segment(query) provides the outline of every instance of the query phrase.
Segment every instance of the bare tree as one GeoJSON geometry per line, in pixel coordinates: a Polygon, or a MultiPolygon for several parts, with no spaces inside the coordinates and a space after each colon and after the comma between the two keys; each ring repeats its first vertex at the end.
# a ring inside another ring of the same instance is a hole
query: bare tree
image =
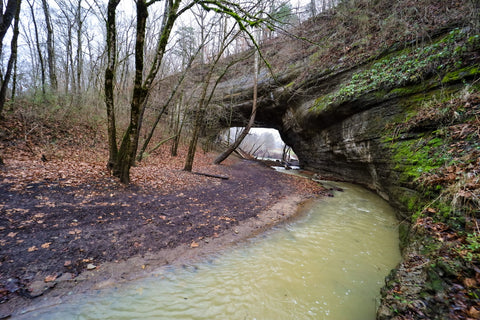
{"type": "Polygon", "coordinates": [[[105,101],[107,113],[108,133],[109,158],[107,166],[110,170],[113,169],[116,159],[118,151],[116,139],[116,121],[115,114],[114,91],[114,85],[117,51],[117,43],[116,36],[117,32],[116,19],[116,9],[120,1],[121,0],[109,0],[107,10],[106,32],[107,50],[107,64],[105,74],[105,81],[104,85],[105,89],[105,101]]]}
{"type": "Polygon", "coordinates": [[[201,96],[197,104],[197,108],[195,112],[195,117],[192,135],[189,146],[187,157],[184,168],[185,171],[192,171],[195,154],[200,132],[204,124],[205,116],[209,104],[212,98],[218,84],[230,67],[234,65],[237,61],[233,61],[226,66],[217,78],[212,86],[209,85],[213,77],[216,67],[228,45],[235,40],[235,36],[231,37],[229,36],[234,34],[238,35],[240,32],[234,32],[235,27],[232,27],[229,32],[225,35],[221,41],[222,44],[219,51],[216,56],[215,60],[211,62],[208,68],[207,74],[203,77],[201,81],[204,85],[202,91],[201,96]]]}
{"type": "MultiPolygon", "coordinates": [[[[150,142],[163,114],[164,114],[167,109],[179,90],[193,62],[198,54],[202,50],[203,46],[201,45],[194,54],[188,52],[191,56],[189,61],[186,64],[185,70],[181,74],[178,80],[167,99],[160,109],[148,135],[144,142],[142,147],[138,155],[137,160],[141,161],[148,145],[150,142]]],[[[179,136],[181,129],[178,123],[176,129],[175,137],[175,141],[178,142],[176,138],[177,133],[179,136]]],[[[182,45],[186,42],[181,41],[182,45]]],[[[195,49],[192,47],[187,50],[195,49]]],[[[179,117],[177,120],[179,121],[179,117]]]]}
{"type": "Polygon", "coordinates": [[[1,41],[0,48],[0,56],[2,51],[3,45],[3,40],[5,36],[6,31],[11,23],[13,16],[15,19],[12,38],[11,43],[11,50],[10,57],[8,63],[6,72],[4,76],[0,74],[0,82],[1,86],[0,93],[0,117],[1,117],[6,99],[6,95],[8,84],[10,80],[13,67],[16,63],[17,59],[17,48],[19,32],[19,19],[21,7],[21,0],[16,1],[8,1],[7,6],[5,13],[3,13],[3,1],[1,1],[0,31],[0,37],[1,41]],[[14,10],[14,14],[11,16],[9,15],[13,14],[9,11],[14,10]]]}
{"type": "Polygon", "coordinates": [[[38,58],[39,63],[40,67],[41,77],[41,85],[42,95],[44,96],[46,92],[46,79],[44,61],[43,54],[41,48],[41,44],[37,22],[37,20],[35,14],[34,6],[35,2],[34,0],[27,0],[28,6],[29,4],[31,16],[34,29],[35,41],[38,58]]]}
{"type": "Polygon", "coordinates": [[[75,13],[74,19],[76,28],[76,41],[77,39],[75,59],[76,57],[76,81],[77,85],[76,92],[79,95],[82,90],[82,79],[83,63],[84,59],[83,58],[83,46],[82,35],[84,20],[88,14],[82,15],[82,0],[78,0],[76,8],[75,13]]]}
{"type": "MultiPolygon", "coordinates": [[[[135,68],[134,85],[130,107],[130,122],[124,135],[117,153],[109,156],[113,173],[113,175],[119,178],[122,183],[129,183],[130,179],[130,169],[134,162],[138,146],[141,122],[142,122],[143,111],[156,76],[160,69],[161,65],[174,24],[177,19],[186,9],[179,10],[181,0],[165,1],[162,24],[153,59],[146,77],[144,77],[145,67],[144,59],[145,39],[148,11],[149,7],[157,1],[136,0],[136,17],[137,21],[135,47],[135,68]]],[[[116,137],[109,137],[109,143],[116,141],[116,137]]],[[[111,145],[109,150],[115,150],[111,145]]]]}
{"type": "Polygon", "coordinates": [[[59,55],[63,64],[60,68],[63,70],[63,88],[65,96],[68,96],[70,89],[76,89],[75,78],[71,76],[73,73],[73,58],[72,54],[73,46],[73,39],[72,41],[73,33],[74,23],[70,13],[68,9],[71,4],[61,0],[55,0],[57,5],[60,9],[60,10],[56,19],[57,30],[59,31],[59,40],[63,46],[62,51],[59,55]]]}
{"type": "Polygon", "coordinates": [[[3,44],[3,40],[8,30],[21,2],[21,0],[8,0],[6,7],[4,12],[4,0],[0,1],[0,42],[1,44],[0,49],[0,53],[2,52],[3,44]]]}
{"type": "MultiPolygon", "coordinates": [[[[110,155],[109,159],[113,161],[111,165],[113,175],[119,178],[122,183],[130,183],[130,169],[135,160],[139,141],[140,129],[143,119],[143,112],[155,79],[161,68],[162,64],[174,25],[179,16],[196,5],[200,5],[203,9],[208,11],[212,10],[233,17],[242,30],[247,30],[245,24],[255,26],[261,23],[254,15],[250,14],[239,5],[233,2],[220,0],[214,1],[208,0],[197,0],[188,2],[184,7],[180,8],[182,0],[173,0],[165,1],[163,15],[154,53],[150,56],[148,72],[146,69],[145,52],[145,39],[149,7],[162,1],[154,0],[150,1],[142,0],[136,0],[136,27],[135,50],[135,73],[133,83],[133,90],[129,109],[130,113],[130,120],[116,155],[110,155]]],[[[109,137],[109,143],[116,141],[116,137],[109,137]]],[[[111,146],[108,150],[115,150],[111,146]]],[[[205,98],[212,98],[208,97],[205,93],[205,98]]]]}
{"type": "MultiPolygon", "coordinates": [[[[311,16],[314,17],[317,15],[317,11],[316,2],[315,0],[311,0],[310,2],[310,6],[311,16]]],[[[325,0],[323,0],[324,5],[325,4],[325,0]]]]}
{"type": "Polygon", "coordinates": [[[248,135],[249,131],[253,125],[255,120],[257,109],[257,98],[258,90],[257,92],[258,76],[258,64],[259,56],[258,51],[255,51],[254,67],[253,78],[253,94],[252,109],[249,121],[247,125],[242,132],[237,138],[233,144],[232,144],[214,160],[214,164],[219,164],[225,160],[233,151],[238,148],[246,136],[248,135]]]}
{"type": "Polygon", "coordinates": [[[57,78],[55,65],[55,61],[54,38],[54,33],[51,18],[50,12],[47,0],[42,0],[42,8],[44,13],[46,26],[47,35],[47,39],[46,43],[47,47],[47,57],[49,73],[50,85],[51,90],[56,92],[58,88],[57,78]]]}
{"type": "Polygon", "coordinates": [[[82,0],[69,1],[63,0],[55,0],[56,3],[61,13],[57,19],[59,23],[59,31],[63,33],[58,37],[64,41],[63,45],[65,52],[64,56],[65,86],[65,94],[68,95],[71,91],[77,98],[83,88],[83,75],[84,54],[83,41],[85,30],[85,21],[89,16],[92,9],[90,5],[87,9],[83,7],[84,1],[82,0]]]}

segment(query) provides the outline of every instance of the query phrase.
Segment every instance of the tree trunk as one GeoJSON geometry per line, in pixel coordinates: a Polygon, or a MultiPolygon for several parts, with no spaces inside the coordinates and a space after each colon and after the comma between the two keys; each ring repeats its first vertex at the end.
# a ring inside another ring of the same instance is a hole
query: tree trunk
{"type": "Polygon", "coordinates": [[[177,105],[176,114],[172,116],[174,117],[173,122],[174,122],[173,127],[173,132],[175,133],[175,137],[173,140],[171,148],[171,156],[176,157],[178,154],[178,149],[185,120],[187,113],[188,112],[184,112],[182,120],[181,117],[181,109],[183,97],[183,91],[180,96],[178,103],[177,101],[177,105]]]}
{"type": "MultiPolygon", "coordinates": [[[[311,16],[314,17],[317,15],[316,1],[315,0],[311,0],[310,2],[311,16]]],[[[325,0],[323,0],[323,3],[325,3],[325,0]]]]}
{"type": "MultiPolygon", "coordinates": [[[[17,72],[18,68],[17,67],[18,59],[16,54],[14,61],[14,66],[12,82],[12,87],[11,98],[12,102],[15,101],[17,84],[17,72]]],[[[2,107],[4,103],[5,99],[3,99],[0,103],[0,118],[1,116],[1,112],[3,108],[2,107]]]]}
{"type": "Polygon", "coordinates": [[[136,0],[137,18],[137,26],[135,48],[135,73],[133,94],[130,109],[130,123],[126,131],[119,149],[113,169],[113,175],[119,177],[122,183],[127,184],[130,182],[129,172],[134,163],[136,154],[138,147],[140,128],[142,120],[143,110],[147,101],[148,95],[154,80],[160,68],[169,38],[175,22],[178,17],[177,11],[182,0],[174,0],[166,1],[163,22],[151,68],[144,82],[143,80],[144,66],[144,55],[146,26],[148,14],[148,6],[155,2],[148,2],[145,0],[136,0]]]}
{"type": "Polygon", "coordinates": [[[82,6],[81,7],[82,0],[78,0],[78,5],[76,11],[75,18],[75,22],[77,26],[77,37],[76,60],[76,82],[77,86],[76,91],[77,95],[80,95],[82,91],[82,78],[83,62],[82,39],[83,21],[81,12],[82,6]]]}
{"type": "Polygon", "coordinates": [[[107,67],[105,73],[105,100],[107,112],[108,134],[109,158],[107,166],[108,170],[112,170],[116,161],[118,150],[116,138],[116,123],[115,114],[114,91],[115,72],[117,51],[116,36],[116,9],[120,1],[121,0],[109,0],[108,4],[107,15],[107,67]]]}
{"type": "Polygon", "coordinates": [[[69,25],[68,24],[67,39],[67,47],[66,45],[67,53],[67,57],[69,66],[69,68],[67,64],[66,77],[68,77],[68,80],[66,81],[67,85],[65,89],[65,95],[69,96],[68,95],[69,91],[69,87],[68,85],[70,81],[71,83],[71,90],[75,95],[76,93],[76,79],[74,73],[73,49],[72,36],[72,24],[69,19],[68,21],[69,25]]]}
{"type": "Polygon", "coordinates": [[[46,90],[45,85],[46,87],[45,70],[43,55],[41,49],[40,41],[39,37],[38,28],[35,15],[34,8],[34,2],[27,1],[28,5],[29,3],[31,13],[34,30],[36,45],[37,52],[40,66],[41,76],[41,83],[42,95],[45,96],[46,90]]]}
{"type": "Polygon", "coordinates": [[[174,120],[174,124],[173,131],[176,134],[172,142],[171,148],[170,152],[172,157],[176,157],[178,154],[178,148],[180,140],[181,134],[180,117],[180,113],[179,111],[174,120]]]}
{"type": "Polygon", "coordinates": [[[56,92],[58,88],[57,78],[55,68],[55,55],[53,39],[54,33],[53,35],[53,30],[50,13],[48,7],[47,0],[42,0],[42,5],[44,13],[46,26],[47,30],[47,56],[49,73],[50,85],[52,92],[56,92]]]}
{"type": "MultiPolygon", "coordinates": [[[[184,168],[184,172],[185,171],[191,172],[193,167],[194,158],[195,154],[201,127],[203,122],[205,112],[205,108],[202,101],[198,106],[195,119],[194,128],[192,135],[192,138],[190,142],[187,156],[184,168]]],[[[205,88],[205,92],[208,85],[208,83],[205,88]]]]}
{"type": "Polygon", "coordinates": [[[0,22],[0,56],[2,52],[3,40],[8,29],[9,28],[14,17],[15,16],[19,6],[20,6],[21,0],[8,0],[6,7],[5,12],[3,12],[3,1],[1,1],[0,22]]]}
{"type": "Polygon", "coordinates": [[[131,166],[134,164],[135,156],[137,148],[136,143],[138,136],[138,132],[140,120],[141,109],[146,98],[147,92],[143,86],[144,53],[146,26],[148,15],[148,7],[145,0],[138,0],[136,5],[137,15],[136,45],[135,48],[135,75],[132,101],[130,107],[130,123],[126,131],[120,146],[113,170],[113,174],[119,178],[122,183],[127,184],[131,181],[129,174],[131,166]]]}
{"type": "Polygon", "coordinates": [[[212,63],[209,69],[208,74],[204,77],[202,81],[204,85],[201,98],[198,103],[195,116],[194,127],[188,150],[186,161],[184,167],[184,171],[192,172],[193,164],[199,137],[201,129],[203,124],[206,111],[206,108],[208,104],[206,97],[211,78],[212,78],[213,72],[215,66],[219,59],[212,63]]]}
{"type": "MultiPolygon", "coordinates": [[[[2,80],[0,92],[0,117],[1,117],[3,110],[5,102],[8,85],[14,65],[16,66],[17,58],[18,39],[19,33],[19,19],[21,7],[21,0],[16,3],[17,4],[15,14],[15,20],[13,30],[13,34],[11,42],[11,52],[6,71],[5,76],[2,80]]],[[[14,84],[13,88],[15,88],[15,84],[16,79],[14,79],[14,84]]],[[[12,95],[14,94],[14,90],[12,90],[12,95]]]]}

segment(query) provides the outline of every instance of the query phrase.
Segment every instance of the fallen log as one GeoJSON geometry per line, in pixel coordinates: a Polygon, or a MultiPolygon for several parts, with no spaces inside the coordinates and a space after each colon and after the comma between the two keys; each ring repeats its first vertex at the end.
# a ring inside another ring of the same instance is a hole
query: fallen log
{"type": "Polygon", "coordinates": [[[209,177],[216,178],[220,179],[227,180],[230,178],[227,176],[218,175],[205,173],[197,172],[191,172],[198,175],[201,175],[209,177]]]}

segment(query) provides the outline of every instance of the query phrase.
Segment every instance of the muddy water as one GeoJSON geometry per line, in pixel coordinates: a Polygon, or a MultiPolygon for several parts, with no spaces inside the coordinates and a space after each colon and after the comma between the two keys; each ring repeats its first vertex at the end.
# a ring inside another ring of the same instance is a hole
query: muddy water
{"type": "Polygon", "coordinates": [[[209,260],[197,264],[178,267],[164,267],[148,278],[79,297],[70,297],[60,304],[25,314],[25,319],[287,319],[344,319],[369,320],[375,318],[376,301],[385,276],[399,261],[397,222],[391,208],[380,198],[368,191],[352,185],[342,185],[344,192],[337,192],[335,197],[316,201],[299,220],[270,231],[209,260]]]}

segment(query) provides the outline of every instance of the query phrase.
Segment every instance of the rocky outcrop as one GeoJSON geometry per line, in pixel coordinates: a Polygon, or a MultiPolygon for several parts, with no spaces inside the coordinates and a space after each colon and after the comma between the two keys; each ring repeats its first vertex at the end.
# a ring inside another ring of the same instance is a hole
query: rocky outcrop
{"type": "MultiPolygon", "coordinates": [[[[265,70],[260,77],[260,94],[256,126],[278,129],[284,141],[294,149],[303,168],[315,171],[326,177],[359,183],[375,191],[401,211],[405,217],[411,214],[403,199],[405,195],[416,192],[409,183],[402,183],[399,179],[398,165],[395,161],[395,151],[392,147],[392,126],[404,120],[430,101],[446,99],[463,90],[480,76],[479,66],[480,58],[476,50],[480,48],[480,41],[466,30],[454,29],[439,35],[434,42],[415,52],[410,48],[385,53],[380,57],[350,68],[309,75],[297,84],[295,78],[303,74],[300,68],[273,80],[265,70]],[[452,57],[456,49],[465,47],[461,55],[452,57]],[[421,64],[417,59],[432,59],[430,64],[421,64]],[[410,69],[403,68],[403,64],[412,64],[410,69]]],[[[250,113],[253,83],[245,77],[240,80],[234,79],[222,84],[224,104],[231,104],[232,96],[236,99],[233,108],[236,112],[232,126],[244,124],[250,113]],[[236,83],[236,90],[225,93],[232,83],[236,83]]],[[[427,132],[433,131],[443,124],[433,124],[417,128],[415,133],[399,139],[419,139],[427,132]]]]}
{"type": "MultiPolygon", "coordinates": [[[[459,279],[480,276],[475,258],[460,255],[463,238],[456,231],[476,235],[475,231],[467,226],[478,220],[479,196],[478,181],[480,162],[479,86],[480,70],[480,36],[469,29],[451,28],[439,33],[430,42],[419,47],[405,46],[388,51],[350,67],[305,75],[305,70],[297,68],[272,80],[265,71],[261,76],[259,107],[257,119],[258,126],[277,128],[283,139],[295,151],[303,168],[314,171],[325,177],[360,183],[375,191],[399,210],[400,220],[423,226],[428,230],[409,232],[401,228],[405,260],[390,276],[378,318],[385,319],[408,317],[438,319],[457,318],[458,305],[462,304],[475,315],[480,308],[475,299],[471,300],[459,279]],[[440,227],[435,224],[448,225],[458,243],[446,249],[443,242],[431,234],[440,227]],[[460,179],[465,179],[462,193],[451,194],[449,190],[460,179]],[[426,253],[421,250],[435,242],[435,248],[426,253]],[[408,279],[408,270],[414,270],[418,276],[408,279]],[[430,213],[434,220],[424,220],[430,213]],[[454,209],[453,201],[462,204],[454,209]],[[446,290],[454,285],[455,293],[446,290]]],[[[234,80],[223,83],[223,102],[232,106],[236,113],[232,125],[241,125],[250,113],[252,84],[246,80],[234,90],[225,91],[234,80]],[[233,95],[237,101],[232,104],[233,95]]],[[[477,282],[470,288],[480,295],[477,282]]]]}

